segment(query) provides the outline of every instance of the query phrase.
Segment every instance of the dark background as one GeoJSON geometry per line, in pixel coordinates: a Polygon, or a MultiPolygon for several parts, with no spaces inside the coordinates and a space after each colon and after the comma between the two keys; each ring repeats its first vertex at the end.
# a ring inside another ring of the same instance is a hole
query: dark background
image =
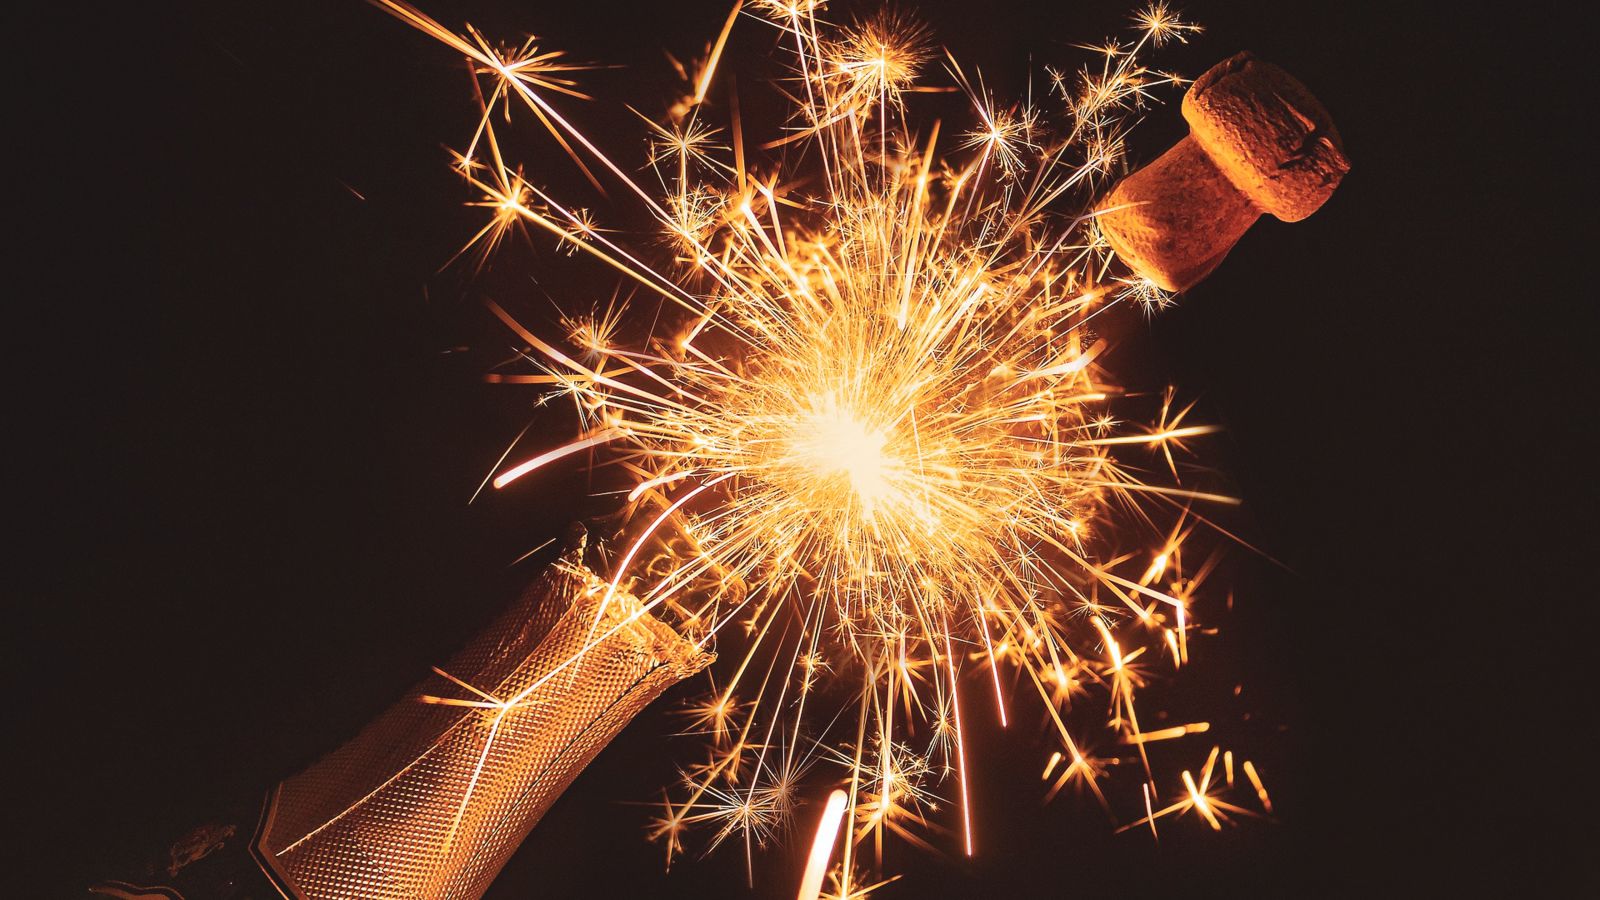
{"type": "MultiPolygon", "coordinates": [[[[7,792],[37,896],[71,896],[129,846],[151,845],[312,761],[374,715],[482,622],[531,569],[506,565],[585,507],[578,479],[552,478],[469,507],[465,500],[530,414],[531,394],[478,378],[511,344],[480,303],[491,295],[537,317],[606,299],[588,267],[541,244],[513,246],[482,279],[439,268],[480,221],[445,161],[471,122],[468,84],[453,54],[366,5],[343,0],[149,13],[166,41],[87,18],[75,27],[112,50],[37,69],[21,90],[94,132],[85,144],[46,136],[68,162],[16,170],[58,198],[18,243],[24,254],[65,251],[41,291],[19,290],[16,489],[10,693],[23,704],[7,792]],[[94,89],[54,91],[61,70],[71,69],[94,89]]],[[[1579,287],[1593,232],[1580,124],[1577,25],[1538,3],[1380,13],[1350,3],[1191,2],[1182,7],[1208,31],[1157,59],[1191,75],[1244,48],[1296,73],[1334,113],[1355,168],[1326,208],[1297,226],[1264,220],[1178,308],[1128,332],[1148,388],[1173,382],[1227,433],[1201,449],[1248,502],[1238,527],[1289,570],[1238,550],[1228,568],[1240,605],[1226,624],[1228,678],[1239,677],[1280,819],[1213,834],[1192,821],[1167,827],[1158,849],[1142,834],[1114,835],[1093,805],[1068,799],[1038,807],[1041,742],[1028,730],[975,736],[981,854],[974,860],[896,851],[889,866],[908,875],[884,897],[1224,894],[1302,896],[1533,892],[1597,881],[1593,859],[1575,851],[1587,768],[1565,764],[1594,706],[1561,697],[1577,680],[1560,645],[1592,602],[1593,475],[1575,453],[1590,402],[1579,386],[1590,292],[1579,287]]],[[[738,851],[682,860],[664,877],[660,849],[643,840],[644,807],[693,743],[669,740],[665,701],[625,732],[557,805],[498,881],[490,896],[790,897],[799,847],[760,854],[752,893],[738,851]]],[[[664,52],[695,56],[726,16],[726,3],[564,3],[440,0],[424,7],[442,21],[512,38],[530,29],[580,58],[631,66],[584,77],[599,103],[564,102],[602,145],[637,163],[642,131],[619,104],[657,113],[671,98],[664,52]]],[[[1124,26],[1122,3],[916,3],[938,38],[1003,96],[1022,90],[1028,62],[1076,66],[1076,49],[1124,26]]],[[[741,96],[765,91],[750,78],[770,42],[747,22],[734,31],[741,96]]],[[[1173,103],[1138,130],[1134,157],[1149,160],[1183,132],[1173,103]]],[[[585,191],[571,165],[529,131],[540,176],[576,197],[585,191]]],[[[534,434],[563,435],[571,425],[560,408],[535,417],[534,434]]]]}

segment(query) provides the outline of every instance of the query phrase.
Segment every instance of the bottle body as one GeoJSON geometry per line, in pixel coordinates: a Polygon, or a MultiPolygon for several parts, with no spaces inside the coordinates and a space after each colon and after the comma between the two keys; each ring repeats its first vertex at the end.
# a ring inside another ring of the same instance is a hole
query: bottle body
{"type": "Polygon", "coordinates": [[[626,591],[615,590],[582,565],[581,548],[553,564],[499,617],[463,650],[338,750],[276,786],[255,818],[241,813],[185,836],[134,880],[104,882],[92,890],[111,897],[260,898],[475,898],[481,895],[546,810],[604,746],[666,688],[708,664],[712,656],[679,636],[626,591]]]}

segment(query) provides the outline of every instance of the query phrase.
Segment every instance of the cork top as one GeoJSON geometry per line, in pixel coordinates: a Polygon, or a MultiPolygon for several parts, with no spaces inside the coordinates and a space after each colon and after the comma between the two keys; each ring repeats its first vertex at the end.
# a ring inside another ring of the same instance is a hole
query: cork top
{"type": "Polygon", "coordinates": [[[1182,111],[1191,128],[1191,134],[1226,177],[1259,208],[1288,223],[1304,219],[1324,203],[1350,168],[1336,129],[1327,111],[1300,82],[1278,67],[1244,51],[1212,67],[1193,84],[1182,100],[1182,111]]]}

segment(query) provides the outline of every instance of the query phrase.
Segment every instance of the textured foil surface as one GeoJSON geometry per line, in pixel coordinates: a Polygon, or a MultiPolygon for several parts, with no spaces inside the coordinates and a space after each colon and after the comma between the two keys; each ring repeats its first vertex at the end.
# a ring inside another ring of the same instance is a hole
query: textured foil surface
{"type": "Polygon", "coordinates": [[[551,565],[506,612],[436,675],[430,677],[336,752],[278,786],[256,844],[257,853],[289,890],[307,898],[475,898],[481,896],[523,839],[588,762],[636,715],[669,686],[701,669],[713,659],[643,609],[637,599],[620,589],[608,596],[608,584],[581,564],[581,550],[551,565]]]}

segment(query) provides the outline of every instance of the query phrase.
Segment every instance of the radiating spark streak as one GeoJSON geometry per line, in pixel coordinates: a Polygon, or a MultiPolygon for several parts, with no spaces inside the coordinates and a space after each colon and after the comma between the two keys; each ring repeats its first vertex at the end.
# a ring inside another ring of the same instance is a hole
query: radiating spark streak
{"type": "Polygon", "coordinates": [[[653,478],[641,482],[632,489],[626,499],[631,503],[644,493],[657,487],[664,486],[694,475],[695,470],[684,470],[653,478]]]}
{"type": "Polygon", "coordinates": [[[708,489],[732,477],[732,473],[728,473],[706,482],[689,491],[666,508],[644,531],[628,550],[616,567],[616,573],[608,584],[604,597],[598,606],[594,627],[597,628],[610,602],[614,597],[621,581],[639,550],[662,523],[691,500],[708,489]]]}
{"type": "MultiPolygon", "coordinates": [[[[856,735],[854,755],[850,769],[848,810],[850,814],[850,821],[854,822],[858,816],[860,787],[862,778],[862,763],[865,745],[868,705],[872,693],[865,690],[861,692],[856,735]]],[[[852,858],[855,841],[847,840],[844,844],[842,869],[847,880],[853,872],[852,858]]]]}
{"type": "Polygon", "coordinates": [[[744,0],[739,0],[734,5],[709,55],[693,96],[692,105],[698,105],[703,102],[732,29],[742,7],[744,0]]]}
{"type": "Polygon", "coordinates": [[[1164,629],[1164,636],[1169,646],[1175,669],[1181,667],[1181,651],[1177,634],[1171,629],[1164,629]]]}
{"type": "Polygon", "coordinates": [[[1141,783],[1141,788],[1146,816],[1153,837],[1159,841],[1159,835],[1155,821],[1156,817],[1152,805],[1152,798],[1150,786],[1148,782],[1141,783]]]}
{"type": "Polygon", "coordinates": [[[972,831],[964,733],[962,729],[955,656],[950,644],[949,633],[947,629],[944,633],[945,641],[945,657],[949,673],[949,689],[954,720],[956,746],[958,763],[958,773],[965,853],[969,858],[975,854],[972,831]]]}
{"type": "Polygon", "coordinates": [[[533,425],[531,420],[506,447],[506,448],[490,468],[469,499],[468,504],[471,505],[475,501],[492,479],[494,471],[500,467],[533,425]]]}
{"type": "Polygon", "coordinates": [[[797,896],[798,900],[815,900],[819,897],[846,810],[848,799],[846,792],[836,788],[829,795],[815,833],[797,896]]]}
{"type": "MultiPolygon", "coordinates": [[[[990,670],[996,701],[996,706],[1002,728],[1008,727],[1005,699],[999,678],[999,667],[991,662],[990,670]]],[[[974,617],[979,622],[985,647],[992,660],[994,654],[985,612],[980,608],[974,617]]]]}
{"type": "Polygon", "coordinates": [[[1119,491],[1168,495],[1193,500],[1200,500],[1232,506],[1240,505],[1242,501],[1238,498],[1226,495],[1153,485],[1131,483],[1095,482],[1088,483],[1098,486],[1113,488],[1119,491]]]}
{"type": "Polygon", "coordinates": [[[494,478],[493,485],[496,489],[501,489],[521,477],[549,463],[584,450],[622,437],[626,433],[618,429],[605,429],[599,433],[586,438],[575,441],[532,458],[518,465],[494,478]]]}
{"type": "MultiPolygon", "coordinates": [[[[489,703],[496,707],[503,705],[499,699],[488,693],[440,668],[435,666],[432,671],[466,690],[479,696],[489,703]]],[[[439,701],[444,703],[444,698],[425,698],[439,701]]]]}
{"type": "Polygon", "coordinates": [[[1058,763],[1062,760],[1062,756],[1059,750],[1051,753],[1044,770],[1041,776],[1041,780],[1048,780],[1058,763]]]}
{"type": "Polygon", "coordinates": [[[512,568],[536,554],[542,550],[550,546],[556,542],[557,538],[550,538],[529,550],[508,564],[507,568],[512,568]]]}
{"type": "Polygon", "coordinates": [[[1176,662],[1183,663],[1188,663],[1187,630],[1187,610],[1186,606],[1181,605],[1177,608],[1176,615],[1177,622],[1176,626],[1177,644],[1176,662]]]}
{"type": "Polygon", "coordinates": [[[1124,735],[1122,741],[1129,744],[1153,742],[1178,738],[1186,735],[1203,733],[1209,730],[1210,724],[1206,722],[1199,722],[1155,730],[1136,735],[1124,735]]]}
{"type": "Polygon", "coordinates": [[[1219,430],[1214,426],[1185,426],[1187,427],[1169,429],[1145,435],[1132,435],[1104,438],[1085,441],[1085,445],[1104,446],[1126,444],[1148,444],[1153,445],[1175,439],[1215,433],[1219,430]]]}
{"type": "Polygon", "coordinates": [[[1255,790],[1265,813],[1272,814],[1273,808],[1268,794],[1252,762],[1247,760],[1242,763],[1243,771],[1255,790]]]}
{"type": "Polygon", "coordinates": [[[509,707],[499,709],[494,717],[480,753],[474,765],[451,823],[444,840],[444,848],[446,852],[450,849],[476,789],[486,762],[491,752],[509,707]]]}

